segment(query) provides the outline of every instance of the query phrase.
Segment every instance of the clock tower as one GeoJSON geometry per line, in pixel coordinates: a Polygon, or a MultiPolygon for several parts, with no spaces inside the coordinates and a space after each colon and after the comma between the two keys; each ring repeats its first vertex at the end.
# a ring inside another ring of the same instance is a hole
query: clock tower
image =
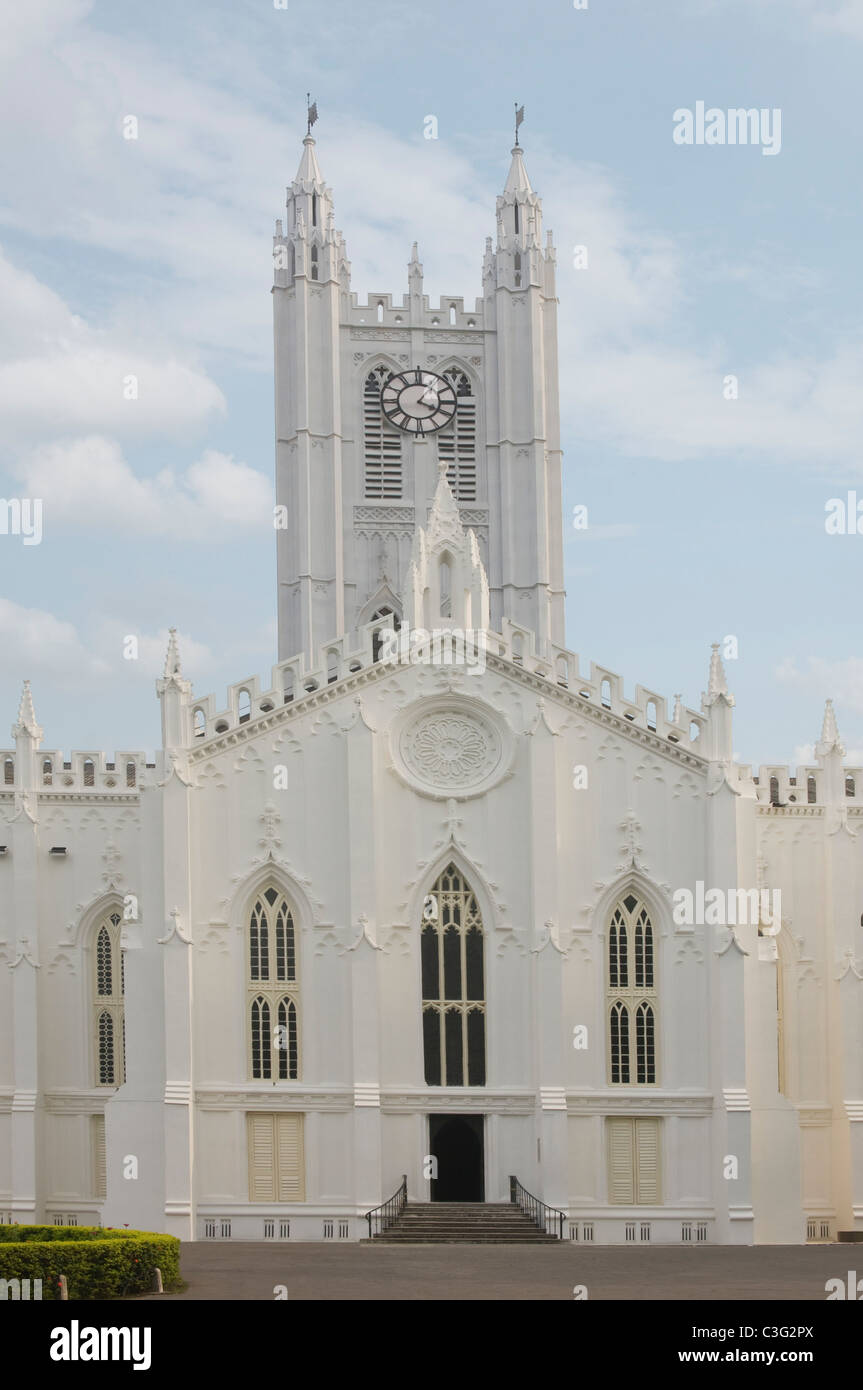
{"type": "Polygon", "coordinates": [[[539,648],[564,642],[563,542],[558,390],[555,255],[550,232],[543,245],[541,201],[530,185],[520,146],[515,146],[504,190],[497,199],[496,238],[488,237],[482,267],[482,295],[469,308],[461,296],[443,296],[438,306],[429,305],[416,243],[408,265],[408,290],[396,301],[391,293],[372,293],[364,304],[352,290],[345,241],[335,227],[332,194],[323,179],[310,133],[274,239],[274,303],[277,502],[285,508],[286,526],[278,531],[279,660],[305,653],[311,660],[319,646],[388,610],[402,620],[415,532],[427,525],[440,474],[445,474],[464,528],[473,531],[488,580],[491,626],[499,630],[503,615],[535,632],[539,648]]]}

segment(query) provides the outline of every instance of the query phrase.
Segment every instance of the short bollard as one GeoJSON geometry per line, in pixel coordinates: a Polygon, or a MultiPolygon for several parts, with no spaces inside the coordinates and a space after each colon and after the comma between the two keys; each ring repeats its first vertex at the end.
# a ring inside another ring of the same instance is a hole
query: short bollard
{"type": "Polygon", "coordinates": [[[67,1277],[61,1274],[58,1281],[60,1292],[59,1296],[61,1301],[68,1301],[68,1297],[67,1277]]]}
{"type": "Polygon", "coordinates": [[[162,1294],[164,1293],[163,1283],[161,1271],[159,1267],[155,1267],[154,1271],[155,1287],[155,1292],[162,1294]]]}

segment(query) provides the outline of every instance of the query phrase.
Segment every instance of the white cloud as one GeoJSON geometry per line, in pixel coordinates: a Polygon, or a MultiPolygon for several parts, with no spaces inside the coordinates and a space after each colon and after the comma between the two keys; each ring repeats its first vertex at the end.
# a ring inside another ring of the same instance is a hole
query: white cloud
{"type": "Polygon", "coordinates": [[[74,526],[90,530],[113,528],[118,531],[173,536],[188,540],[213,540],[214,532],[225,533],[231,529],[257,527],[263,532],[273,521],[271,484],[266,477],[228,455],[210,449],[180,474],[166,468],[152,477],[142,478],[135,476],[116,441],[100,435],[46,444],[24,459],[19,472],[25,495],[43,499],[43,535],[50,536],[52,526],[74,526]]]}
{"type": "Polygon", "coordinates": [[[43,610],[23,607],[0,597],[0,647],[3,651],[5,670],[12,672],[21,672],[22,676],[34,680],[38,677],[74,684],[79,681],[84,684],[95,676],[102,676],[110,669],[109,664],[82,640],[74,626],[43,610]]]}
{"type": "Polygon", "coordinates": [[[795,658],[785,658],[775,671],[776,678],[783,684],[812,692],[823,702],[828,697],[834,700],[841,731],[840,711],[842,707],[856,715],[863,715],[863,658],[853,657],[837,661],[830,661],[810,655],[800,667],[795,658]]]}
{"type": "MultiPolygon", "coordinates": [[[[0,112],[29,126],[26,153],[7,135],[6,221],[55,236],[55,206],[64,208],[64,237],[103,255],[110,270],[104,343],[76,321],[64,327],[59,305],[31,289],[32,313],[53,323],[50,344],[34,359],[29,348],[0,372],[0,405],[12,410],[12,422],[35,429],[47,413],[67,432],[90,429],[123,437],[133,427],[173,428],[187,415],[199,420],[223,405],[213,383],[183,361],[202,352],[271,371],[269,234],[300,151],[287,157],[278,95],[263,75],[253,104],[242,81],[218,84],[205,67],[181,70],[169,51],[81,26],[26,62],[8,65],[0,112]],[[126,340],[132,323],[144,343],[158,340],[166,351],[137,359],[126,340]],[[120,383],[130,371],[141,377],[139,401],[124,401],[120,383]],[[123,140],[120,123],[125,112],[138,116],[139,139],[123,140]],[[69,362],[57,342],[61,334],[78,349],[69,362]]],[[[694,297],[712,257],[709,246],[692,253],[660,227],[645,225],[604,169],[560,157],[537,142],[526,158],[534,185],[546,195],[545,223],[558,233],[562,409],[566,429],[584,444],[607,444],[633,456],[684,461],[730,452],[811,467],[859,464],[857,444],[863,425],[863,348],[842,342],[819,358],[793,357],[778,349],[763,361],[747,360],[745,346],[702,341],[693,334],[694,297]],[[723,399],[723,377],[733,371],[740,379],[739,400],[723,399]],[[589,270],[573,269],[573,246],[588,246],[589,270]]],[[[318,151],[324,174],[334,188],[337,225],[345,230],[357,292],[404,292],[410,243],[418,236],[433,302],[439,292],[478,295],[484,238],[494,230],[494,198],[505,178],[503,166],[495,188],[478,180],[474,163],[452,139],[406,138],[334,111],[318,151]],[[433,238],[429,233],[430,188],[434,190],[433,238]]],[[[756,278],[768,296],[813,279],[809,268],[779,265],[772,285],[771,258],[757,251],[755,265],[734,267],[736,279],[756,278]]],[[[828,9],[805,1],[823,23],[849,23],[863,3],[828,9]]],[[[244,72],[250,53],[237,50],[244,72]]]]}
{"type": "Polygon", "coordinates": [[[205,373],[170,356],[162,358],[135,342],[131,329],[122,337],[95,330],[71,311],[61,298],[28,272],[18,269],[0,252],[0,298],[5,308],[0,323],[0,409],[4,422],[4,442],[97,428],[136,438],[187,431],[226,410],[223,395],[205,373]]]}

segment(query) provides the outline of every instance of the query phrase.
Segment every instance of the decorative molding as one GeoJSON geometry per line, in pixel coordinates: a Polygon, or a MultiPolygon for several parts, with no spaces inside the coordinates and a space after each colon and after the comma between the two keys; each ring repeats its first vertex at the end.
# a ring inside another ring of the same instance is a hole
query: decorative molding
{"type": "Polygon", "coordinates": [[[567,1108],[566,1092],[563,1086],[540,1087],[540,1108],[545,1111],[561,1111],[566,1112],[567,1108]]]}
{"type": "Polygon", "coordinates": [[[274,1090],[272,1084],[263,1085],[260,1089],[245,1088],[235,1089],[225,1087],[199,1088],[195,1090],[195,1104],[203,1110],[233,1110],[300,1111],[320,1110],[329,1111],[348,1111],[353,1109],[353,1093],[346,1089],[335,1091],[331,1089],[305,1087],[294,1090],[288,1089],[289,1083],[280,1083],[278,1090],[274,1090]]]}
{"type": "Polygon", "coordinates": [[[837,972],[833,978],[840,983],[850,971],[858,981],[863,981],[863,960],[858,961],[855,957],[852,949],[848,947],[836,966],[837,972]]]}
{"type": "Polygon", "coordinates": [[[373,1108],[380,1108],[381,1102],[380,1087],[378,1083],[354,1083],[354,1108],[368,1107],[373,1108]]]}
{"type": "Polygon", "coordinates": [[[437,799],[457,797],[468,798],[485,793],[505,778],[511,770],[515,747],[508,724],[485,703],[460,695],[447,695],[421,699],[408,706],[394,721],[390,736],[390,750],[393,771],[414,790],[437,799]]]}
{"type": "Polygon", "coordinates": [[[12,961],[8,962],[8,968],[14,971],[21,963],[25,963],[38,970],[40,966],[34,950],[28,937],[21,937],[15,944],[14,949],[17,953],[12,961]]]}
{"type": "Polygon", "coordinates": [[[176,1105],[190,1105],[192,1098],[192,1088],[190,1082],[165,1082],[164,1103],[176,1105]]]}
{"type": "Polygon", "coordinates": [[[723,1094],[726,1112],[750,1112],[751,1106],[748,1091],[744,1088],[723,1088],[723,1094]]]}
{"type": "Polygon", "coordinates": [[[353,513],[355,526],[364,525],[374,529],[384,525],[401,527],[412,533],[415,528],[415,509],[411,506],[402,506],[390,504],[378,506],[366,504],[354,506],[353,513]]]}
{"type": "Polygon", "coordinates": [[[645,1087],[639,1089],[637,1093],[605,1093],[588,1096],[567,1091],[567,1110],[569,1114],[595,1114],[600,1116],[635,1113],[639,1114],[686,1115],[697,1113],[708,1117],[714,1110],[714,1098],[711,1094],[688,1095],[658,1093],[645,1087]]]}
{"type": "Polygon", "coordinates": [[[383,951],[384,947],[376,941],[373,930],[370,926],[368,917],[364,912],[356,918],[359,931],[352,943],[339,953],[344,954],[355,950],[365,941],[373,950],[383,951]]]}
{"type": "Polygon", "coordinates": [[[43,1095],[43,1104],[47,1113],[83,1114],[87,1115],[104,1114],[105,1106],[114,1093],[113,1088],[104,1088],[76,1091],[68,1090],[47,1091],[43,1095]]]}
{"type": "Polygon", "coordinates": [[[801,1105],[797,1107],[799,1123],[801,1127],[823,1127],[831,1124],[833,1119],[833,1111],[828,1107],[813,1107],[801,1105]]]}
{"type": "Polygon", "coordinates": [[[193,943],[191,938],[185,934],[180,924],[180,912],[179,908],[175,906],[171,910],[169,914],[171,921],[165,936],[156,940],[158,944],[165,945],[175,938],[187,946],[192,946],[193,943]]]}

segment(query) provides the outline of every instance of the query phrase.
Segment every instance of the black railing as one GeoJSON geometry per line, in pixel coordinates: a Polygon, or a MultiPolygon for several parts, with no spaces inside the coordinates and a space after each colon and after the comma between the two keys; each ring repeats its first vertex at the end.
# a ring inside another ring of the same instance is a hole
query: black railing
{"type": "Polygon", "coordinates": [[[407,1202],[407,1178],[405,1174],[399,1188],[386,1202],[366,1214],[369,1232],[369,1238],[385,1232],[401,1214],[407,1202]]]}
{"type": "Polygon", "coordinates": [[[515,1176],[510,1176],[510,1200],[536,1224],[539,1229],[549,1234],[555,1235],[563,1241],[564,1235],[564,1224],[568,1219],[568,1214],[562,1210],[551,1207],[527,1191],[515,1176]]]}

